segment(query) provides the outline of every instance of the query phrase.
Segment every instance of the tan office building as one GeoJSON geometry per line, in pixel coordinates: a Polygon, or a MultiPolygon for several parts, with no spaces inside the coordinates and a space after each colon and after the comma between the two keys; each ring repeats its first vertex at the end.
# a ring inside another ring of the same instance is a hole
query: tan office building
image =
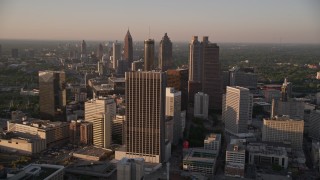
{"type": "Polygon", "coordinates": [[[111,144],[112,140],[112,134],[111,129],[112,123],[112,119],[116,114],[116,104],[113,98],[109,97],[103,97],[103,98],[88,100],[90,101],[85,102],[85,121],[90,122],[93,124],[93,145],[106,148],[109,148],[111,144]]]}
{"type": "Polygon", "coordinates": [[[263,121],[262,136],[262,141],[273,142],[291,142],[291,145],[293,149],[302,149],[303,141],[304,121],[302,120],[293,120],[286,116],[279,117],[275,117],[270,119],[264,119],[263,121]]]}

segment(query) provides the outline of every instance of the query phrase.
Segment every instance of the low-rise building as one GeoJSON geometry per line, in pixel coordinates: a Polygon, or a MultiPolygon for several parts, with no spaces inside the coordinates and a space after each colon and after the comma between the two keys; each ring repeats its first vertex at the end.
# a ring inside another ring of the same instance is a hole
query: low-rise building
{"type": "Polygon", "coordinates": [[[227,146],[226,155],[225,174],[226,176],[237,177],[244,177],[245,167],[245,154],[246,152],[244,146],[243,146],[240,144],[230,144],[227,146]]]}
{"type": "Polygon", "coordinates": [[[19,121],[8,121],[7,124],[7,128],[8,132],[15,132],[24,134],[35,135],[41,138],[46,140],[47,147],[50,147],[59,143],[66,142],[69,140],[69,123],[65,122],[54,122],[47,120],[31,119],[27,119],[29,120],[19,121]]]}
{"type": "Polygon", "coordinates": [[[251,143],[247,145],[247,150],[249,153],[249,164],[258,165],[266,165],[270,166],[271,165],[276,164],[286,169],[288,166],[288,157],[287,152],[285,147],[270,146],[266,144],[262,143],[251,143]]]}
{"type": "Polygon", "coordinates": [[[186,154],[183,159],[183,170],[187,171],[203,173],[207,175],[208,176],[212,176],[214,173],[216,165],[216,160],[218,153],[217,151],[204,149],[198,148],[191,148],[186,151],[186,154]]]}
{"type": "Polygon", "coordinates": [[[220,151],[221,141],[221,134],[217,134],[211,133],[213,134],[210,134],[205,138],[204,143],[204,149],[213,150],[214,150],[218,152],[220,151]]]}
{"type": "Polygon", "coordinates": [[[25,138],[19,137],[5,138],[1,137],[3,138],[0,138],[0,151],[5,152],[14,152],[22,154],[26,154],[30,155],[38,153],[46,149],[46,141],[47,140],[36,137],[32,138],[25,138]]]}

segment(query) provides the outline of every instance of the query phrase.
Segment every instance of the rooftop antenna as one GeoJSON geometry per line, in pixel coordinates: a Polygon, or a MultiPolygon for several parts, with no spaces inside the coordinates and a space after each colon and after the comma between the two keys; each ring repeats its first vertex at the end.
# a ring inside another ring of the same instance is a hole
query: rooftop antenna
{"type": "Polygon", "coordinates": [[[150,24],[149,26],[149,40],[150,38],[150,24]]]}

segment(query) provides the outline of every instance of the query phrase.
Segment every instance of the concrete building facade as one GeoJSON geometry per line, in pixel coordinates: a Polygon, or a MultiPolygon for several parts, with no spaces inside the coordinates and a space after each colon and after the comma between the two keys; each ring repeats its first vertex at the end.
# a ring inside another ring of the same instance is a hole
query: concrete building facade
{"type": "Polygon", "coordinates": [[[202,92],[199,92],[195,94],[194,101],[194,117],[202,118],[206,119],[208,118],[209,102],[209,95],[202,92]]]}

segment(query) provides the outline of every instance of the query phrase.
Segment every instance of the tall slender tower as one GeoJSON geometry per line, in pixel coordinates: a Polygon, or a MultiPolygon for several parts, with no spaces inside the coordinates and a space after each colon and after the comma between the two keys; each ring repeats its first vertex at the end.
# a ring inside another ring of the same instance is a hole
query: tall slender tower
{"type": "Polygon", "coordinates": [[[198,40],[198,36],[193,36],[193,38],[190,43],[189,46],[189,81],[194,81],[201,82],[202,78],[201,75],[202,75],[201,71],[202,67],[201,50],[201,45],[199,41],[198,40]]]}
{"type": "Polygon", "coordinates": [[[54,120],[60,120],[60,121],[65,119],[66,96],[65,81],[65,72],[61,71],[39,71],[39,91],[40,89],[39,97],[40,115],[41,119],[54,120]]]}
{"type": "Polygon", "coordinates": [[[129,28],[127,32],[127,33],[124,39],[124,59],[128,61],[129,66],[131,66],[131,64],[133,61],[133,42],[132,37],[130,33],[129,28]]]}
{"type": "Polygon", "coordinates": [[[219,46],[215,43],[210,43],[207,36],[204,36],[201,44],[202,48],[202,65],[203,67],[201,68],[202,78],[201,83],[202,81],[202,91],[207,94],[209,95],[209,109],[221,110],[222,100],[222,73],[220,68],[219,55],[219,46]]]}
{"type": "Polygon", "coordinates": [[[103,45],[100,43],[97,50],[97,58],[100,60],[98,61],[102,61],[103,51],[103,45]]]}
{"type": "Polygon", "coordinates": [[[135,158],[139,157],[144,158],[146,162],[159,163],[163,162],[164,158],[165,128],[164,130],[165,122],[165,99],[166,93],[165,89],[166,83],[166,77],[164,73],[160,72],[147,72],[126,72],[125,76],[126,88],[125,94],[127,103],[126,108],[126,156],[130,158],[135,158]]]}
{"type": "Polygon", "coordinates": [[[85,41],[83,39],[81,46],[81,57],[84,58],[87,56],[87,46],[85,41]]]}
{"type": "Polygon", "coordinates": [[[248,121],[252,119],[252,108],[253,100],[252,95],[249,90],[249,89],[237,86],[233,87],[227,86],[226,98],[225,102],[225,106],[223,110],[223,115],[225,124],[225,128],[229,133],[236,134],[241,133],[245,133],[248,131],[247,128],[248,121]]]}
{"type": "Polygon", "coordinates": [[[113,68],[116,69],[117,69],[118,65],[117,61],[120,60],[121,60],[121,44],[117,41],[113,43],[113,68]]]}
{"type": "Polygon", "coordinates": [[[159,67],[162,71],[166,71],[168,69],[172,67],[172,43],[170,39],[167,35],[167,33],[165,33],[165,34],[161,41],[160,40],[159,53],[159,67]]]}
{"type": "Polygon", "coordinates": [[[152,39],[148,39],[144,41],[144,69],[145,71],[149,71],[153,70],[154,66],[154,40],[152,39]]]}

